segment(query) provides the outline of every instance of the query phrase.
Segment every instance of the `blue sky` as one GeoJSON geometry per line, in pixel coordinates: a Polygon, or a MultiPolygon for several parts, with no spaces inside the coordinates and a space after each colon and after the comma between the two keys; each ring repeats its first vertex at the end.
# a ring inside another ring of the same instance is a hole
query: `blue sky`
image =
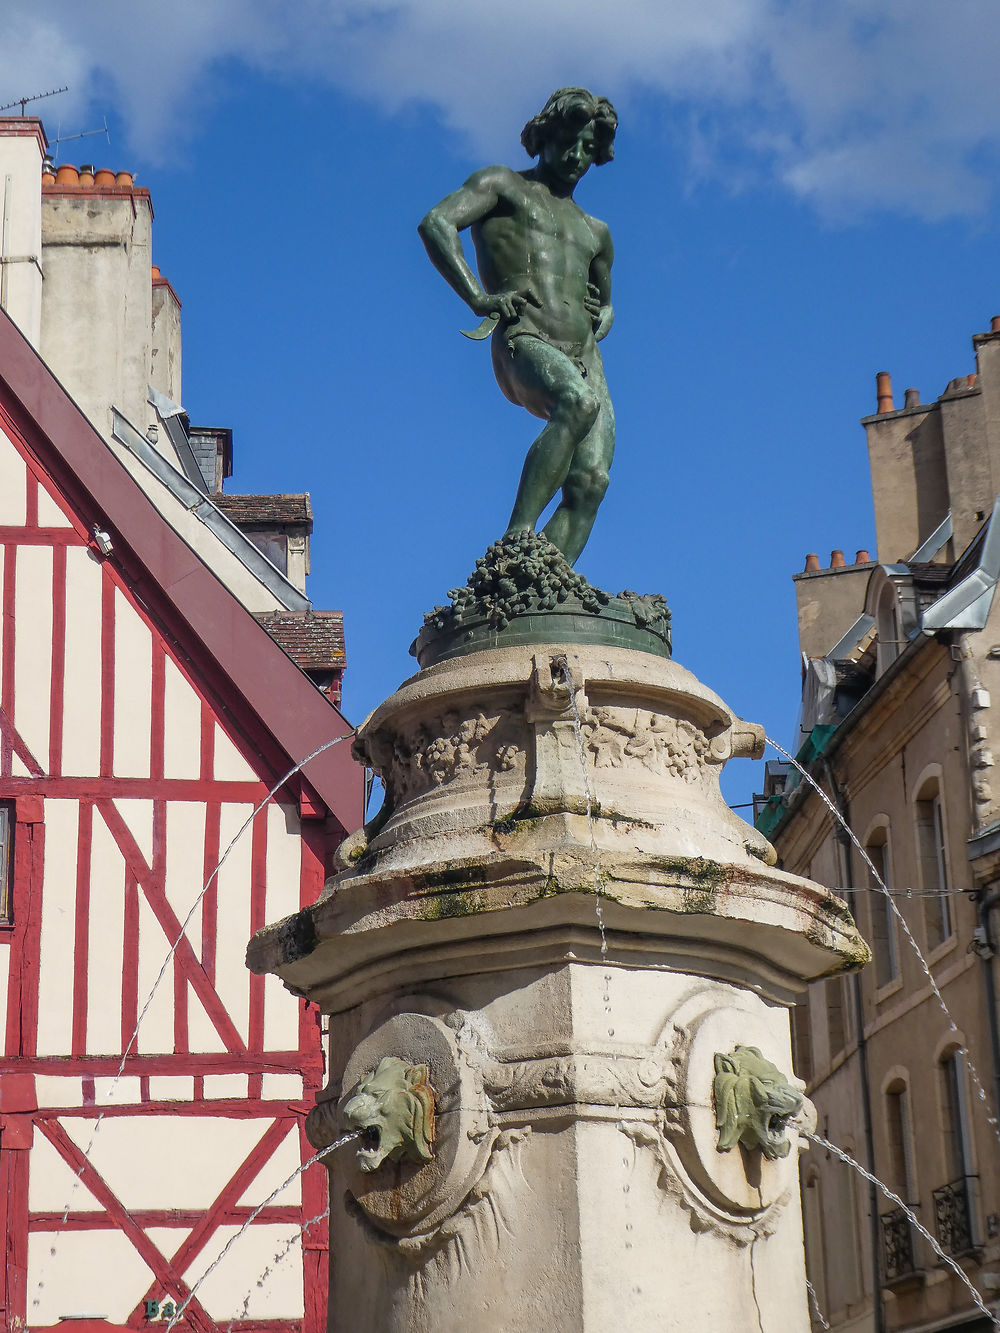
{"type": "MultiPolygon", "coordinates": [[[[197,424],[234,426],[237,491],[311,490],[316,518],[310,591],[316,606],[344,608],[348,645],[345,711],[357,721],[412,669],[407,648],[422,619],[503,529],[534,421],[500,398],[485,347],[459,337],[472,318],[428,263],[414,228],[425,210],[487,160],[526,166],[519,129],[556,85],[582,82],[615,101],[621,119],[615,162],[592,171],[577,190],[580,205],[609,222],[616,243],[614,331],[602,346],[619,428],[612,484],[580,568],[595,584],[663,593],[673,609],[675,655],[740,712],[788,743],[796,715],[799,679],[792,579],[807,554],[875,546],[861,416],[874,410],[874,372],[890,369],[898,397],[912,384],[928,399],[974,366],[969,338],[1000,312],[995,185],[1000,130],[991,93],[1000,59],[1000,12],[990,0],[845,0],[833,7],[808,0],[641,0],[610,12],[592,1],[509,0],[504,6],[404,0],[397,4],[179,0],[152,19],[120,2],[13,4],[0,66],[0,101],[67,82],[72,91],[39,106],[51,138],[109,123],[112,136],[62,144],[61,160],[133,169],[154,194],[155,259],[183,299],[184,404],[197,424]]],[[[744,802],[760,781],[759,765],[734,762],[724,780],[728,800],[744,802]]]]}

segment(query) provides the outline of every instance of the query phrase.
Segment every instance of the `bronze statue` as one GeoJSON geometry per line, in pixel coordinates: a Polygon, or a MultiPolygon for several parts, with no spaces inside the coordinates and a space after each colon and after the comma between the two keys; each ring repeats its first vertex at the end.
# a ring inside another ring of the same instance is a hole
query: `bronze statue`
{"type": "Polygon", "coordinates": [[[586,544],[608,482],[615,437],[614,416],[597,343],[607,335],[613,322],[610,283],[613,248],[608,225],[584,213],[572,199],[576,186],[590,167],[612,159],[618,118],[611,103],[581,88],[558,89],[521,133],[522,144],[538,165],[520,172],[501,165],[479,170],[426,215],[418,228],[431,260],[456,292],[484,322],[479,337],[493,329],[492,360],[498,384],[507,398],[548,423],[528,451],[507,532],[533,531],[542,511],[561,488],[561,502],[543,532],[572,565],[586,544]],[[459,233],[471,227],[481,283],[466,262],[459,233]]]}

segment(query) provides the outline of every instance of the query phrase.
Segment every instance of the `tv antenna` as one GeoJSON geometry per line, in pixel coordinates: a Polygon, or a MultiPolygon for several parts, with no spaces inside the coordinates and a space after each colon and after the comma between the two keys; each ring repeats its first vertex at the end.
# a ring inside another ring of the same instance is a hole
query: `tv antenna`
{"type": "Polygon", "coordinates": [[[68,86],[64,86],[59,88],[36,94],[15,99],[9,103],[0,107],[0,113],[20,105],[20,113],[23,118],[25,112],[25,106],[29,103],[53,96],[68,91],[68,86]]]}
{"type": "Polygon", "coordinates": [[[86,137],[92,137],[98,135],[103,135],[107,140],[110,146],[110,134],[106,117],[104,117],[103,127],[95,130],[86,131],[65,136],[59,135],[57,129],[57,137],[50,141],[53,147],[62,143],[86,137]]]}

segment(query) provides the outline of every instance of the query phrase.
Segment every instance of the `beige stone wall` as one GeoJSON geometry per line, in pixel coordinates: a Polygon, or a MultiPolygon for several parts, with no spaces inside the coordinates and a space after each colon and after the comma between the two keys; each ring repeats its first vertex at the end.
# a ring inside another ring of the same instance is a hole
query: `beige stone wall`
{"type": "Polygon", "coordinates": [[[796,597],[800,649],[807,657],[820,657],[829,652],[857,619],[863,607],[865,591],[873,568],[870,563],[795,574],[793,578],[796,597]]]}
{"type": "MultiPolygon", "coordinates": [[[[948,644],[928,639],[914,655],[894,669],[895,677],[830,757],[831,770],[857,836],[865,843],[876,829],[886,829],[891,887],[915,892],[896,900],[931,969],[960,1032],[956,1037],[932,992],[917,957],[896,926],[898,975],[879,987],[875,963],[861,974],[861,992],[871,1091],[875,1174],[900,1191],[890,1136],[889,1089],[905,1086],[912,1134],[912,1198],[923,1224],[935,1231],[933,1192],[953,1179],[947,1152],[945,1090],[941,1059],[953,1046],[967,1042],[973,1063],[992,1097],[992,1070],[982,963],[968,948],[977,921],[975,907],[962,892],[973,882],[965,843],[970,833],[969,709],[964,694],[968,678],[958,667],[948,644]],[[928,927],[929,899],[923,896],[915,801],[927,782],[937,782],[942,801],[952,934],[936,947],[928,927]]],[[[865,1159],[865,1134],[856,1023],[850,981],[814,983],[807,998],[812,1093],[831,1139],[865,1159]],[[841,986],[844,1041],[834,1041],[838,1030],[834,986],[841,986]]],[[[816,797],[808,794],[773,837],[784,868],[839,887],[847,874],[843,851],[835,839],[830,816],[816,797]]],[[[977,1175],[976,1221],[984,1249],[979,1262],[965,1265],[974,1278],[1000,1263],[1000,1241],[989,1233],[989,1215],[1000,1212],[1000,1152],[973,1082],[967,1079],[969,1168],[977,1175]]],[[[896,1286],[885,1295],[888,1328],[903,1330],[968,1308],[968,1296],[919,1240],[917,1265],[925,1271],[915,1282],[896,1286]]],[[[839,1225],[826,1227],[822,1248],[828,1317],[835,1328],[853,1328],[859,1304],[848,1299],[855,1267],[848,1252],[848,1230],[839,1225]]],[[[835,1216],[837,1207],[836,1163],[817,1160],[813,1169],[824,1206],[819,1214],[808,1198],[809,1166],[804,1167],[805,1218],[835,1216]]],[[[871,943],[876,933],[876,903],[858,852],[851,850],[851,881],[861,887],[854,904],[859,925],[871,943]]],[[[871,1241],[867,1217],[867,1186],[860,1186],[857,1238],[869,1309],[871,1300],[871,1241]]],[[[991,684],[1000,665],[981,655],[991,634],[1000,639],[1000,623],[977,636],[977,667],[991,684]]],[[[989,708],[978,708],[977,715],[992,736],[989,708]]],[[[892,1205],[882,1199],[877,1211],[887,1213],[892,1205]]],[[[809,1239],[815,1257],[818,1243],[815,1233],[809,1239]]]]}

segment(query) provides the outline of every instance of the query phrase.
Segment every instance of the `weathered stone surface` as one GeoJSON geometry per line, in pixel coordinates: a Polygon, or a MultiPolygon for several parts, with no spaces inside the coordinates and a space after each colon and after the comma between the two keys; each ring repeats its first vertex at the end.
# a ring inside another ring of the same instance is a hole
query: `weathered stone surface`
{"type": "Polygon", "coordinates": [[[867,952],[844,905],[824,888],[775,869],[770,846],[726,807],[717,783],[730,756],[759,754],[763,737],[678,664],[645,653],[559,644],[505,649],[439,663],[409,680],[360,727],[355,751],[386,780],[384,814],[342,847],[342,868],[304,915],[256,935],[248,959],[332,1013],[329,1082],[317,1113],[329,1142],[362,1080],[388,1056],[425,1070],[437,1096],[433,1159],[386,1161],[368,1172],[352,1147],[331,1156],[331,1331],[429,1333],[433,1330],[604,1330],[610,1323],[683,1332],[699,1327],[758,1333],[762,1326],[798,1333],[808,1330],[797,1182],[798,1123],[808,1125],[809,1106],[786,1126],[790,1150],[785,1158],[742,1145],[720,1153],[715,1104],[716,1054],[752,1047],[779,1070],[791,1069],[787,1005],[810,979],[865,962],[867,952]]]}

